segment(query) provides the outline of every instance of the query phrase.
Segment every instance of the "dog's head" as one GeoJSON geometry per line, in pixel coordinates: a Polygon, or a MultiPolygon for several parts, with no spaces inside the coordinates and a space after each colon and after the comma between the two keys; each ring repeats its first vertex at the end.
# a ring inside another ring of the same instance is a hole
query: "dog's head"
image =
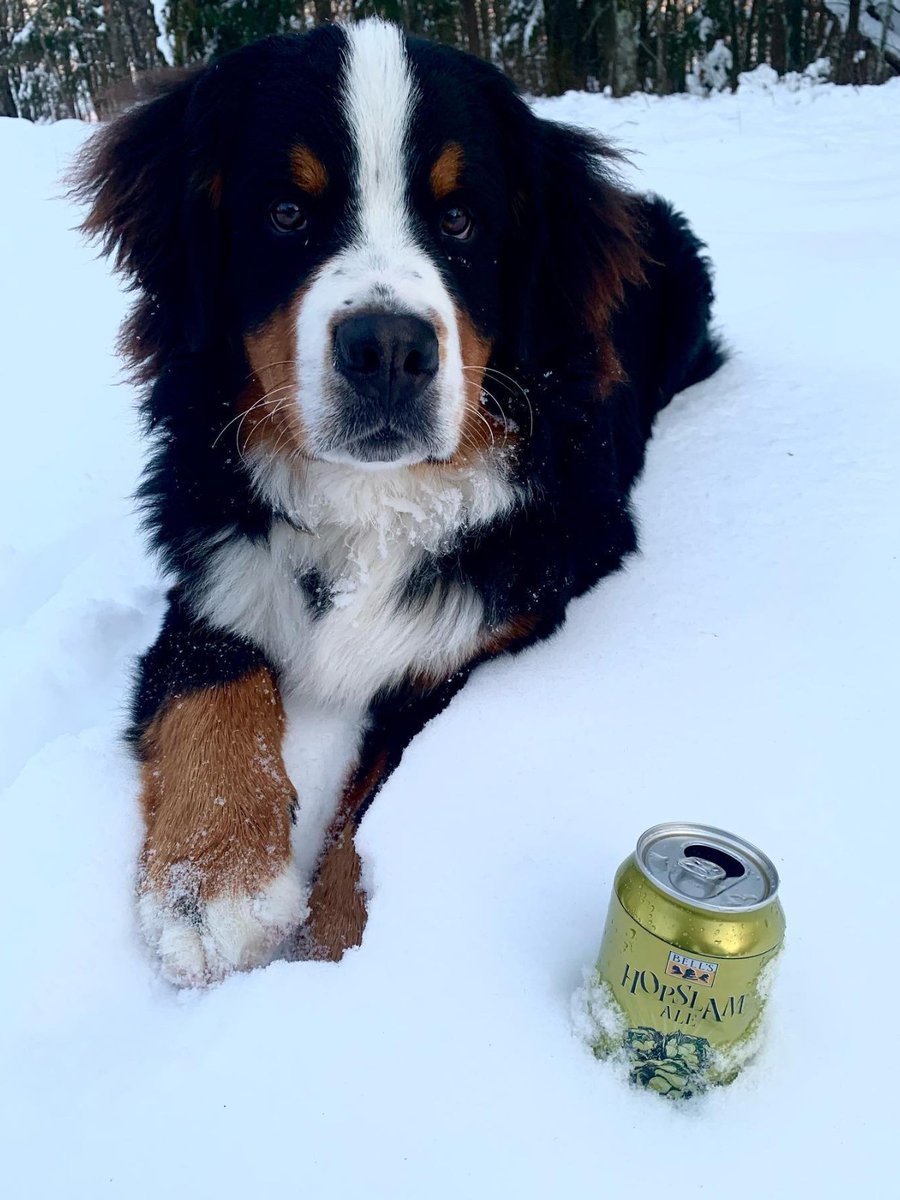
{"type": "Polygon", "coordinates": [[[244,381],[236,401],[246,448],[366,466],[449,460],[486,442],[493,429],[482,408],[487,364],[508,375],[517,365],[560,365],[570,353],[590,350],[600,379],[614,378],[616,366],[606,327],[626,281],[641,275],[629,200],[607,175],[607,148],[584,134],[538,120],[497,70],[467,55],[405,37],[396,27],[376,20],[258,43],[177,81],[93,138],[80,165],[78,193],[92,205],[84,227],[104,241],[141,293],[125,335],[125,347],[146,378],[155,378],[178,356],[213,352],[240,358],[244,381]]]}

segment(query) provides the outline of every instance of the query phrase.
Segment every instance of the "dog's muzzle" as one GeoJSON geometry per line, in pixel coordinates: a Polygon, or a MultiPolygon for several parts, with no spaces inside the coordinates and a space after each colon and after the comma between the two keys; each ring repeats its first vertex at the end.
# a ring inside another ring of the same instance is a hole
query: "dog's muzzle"
{"type": "Polygon", "coordinates": [[[343,318],[333,329],[333,364],[342,384],[333,448],[359,462],[388,463],[411,457],[420,459],[429,453],[435,436],[436,402],[434,382],[439,370],[439,344],[435,328],[427,321],[413,315],[365,312],[343,318]]]}

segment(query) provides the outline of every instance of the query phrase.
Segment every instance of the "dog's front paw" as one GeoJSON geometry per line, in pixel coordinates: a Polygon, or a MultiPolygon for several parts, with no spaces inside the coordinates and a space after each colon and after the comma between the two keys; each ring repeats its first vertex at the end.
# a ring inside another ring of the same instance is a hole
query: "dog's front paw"
{"type": "Polygon", "coordinates": [[[178,986],[200,986],[219,981],[232,972],[265,965],[283,941],[298,928],[308,914],[307,893],[291,863],[259,886],[224,882],[212,895],[192,863],[178,862],[171,865],[161,879],[151,882],[145,874],[140,886],[138,908],[140,923],[146,940],[157,955],[163,976],[178,986]]]}
{"type": "Polygon", "coordinates": [[[309,919],[301,934],[299,945],[302,957],[330,961],[339,961],[347,950],[360,944],[367,917],[366,897],[361,882],[361,863],[350,831],[345,830],[326,850],[322,858],[309,900],[309,919]]]}

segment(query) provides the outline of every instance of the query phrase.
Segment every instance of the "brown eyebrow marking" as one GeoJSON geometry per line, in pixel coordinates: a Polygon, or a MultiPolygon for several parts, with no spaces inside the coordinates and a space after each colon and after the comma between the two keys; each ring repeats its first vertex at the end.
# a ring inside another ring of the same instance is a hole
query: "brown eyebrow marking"
{"type": "Polygon", "coordinates": [[[326,189],[328,182],[328,174],[325,166],[309,147],[301,143],[292,148],[290,154],[291,165],[294,182],[303,190],[315,196],[321,195],[326,189]]]}
{"type": "Polygon", "coordinates": [[[441,200],[459,187],[464,161],[463,149],[458,142],[447,142],[431,169],[430,174],[430,181],[431,189],[435,199],[441,200]]]}

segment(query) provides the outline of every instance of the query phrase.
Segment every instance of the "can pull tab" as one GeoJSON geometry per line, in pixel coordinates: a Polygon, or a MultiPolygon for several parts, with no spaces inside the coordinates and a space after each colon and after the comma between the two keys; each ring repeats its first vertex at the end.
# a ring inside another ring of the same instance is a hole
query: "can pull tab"
{"type": "Polygon", "coordinates": [[[699,899],[707,898],[716,894],[727,874],[721,866],[706,859],[695,856],[684,856],[679,858],[674,869],[670,874],[670,881],[683,895],[699,899]]]}

